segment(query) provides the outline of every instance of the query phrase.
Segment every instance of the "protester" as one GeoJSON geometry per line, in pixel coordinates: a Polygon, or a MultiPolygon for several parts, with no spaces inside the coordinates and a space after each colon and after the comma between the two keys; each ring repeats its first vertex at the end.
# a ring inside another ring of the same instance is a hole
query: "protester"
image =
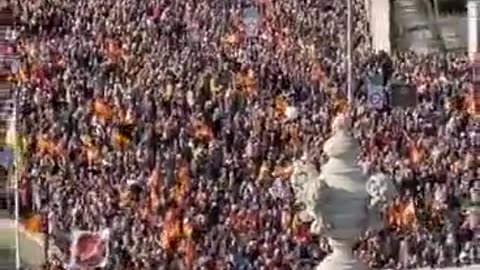
{"type": "MultiPolygon", "coordinates": [[[[51,1],[19,1],[16,6],[21,32],[17,42],[25,61],[16,77],[20,130],[25,142],[26,155],[20,181],[35,199],[35,208],[48,217],[48,233],[58,240],[62,260],[69,261],[68,243],[55,235],[67,235],[76,230],[95,232],[110,228],[110,254],[107,269],[312,269],[331,251],[324,237],[310,234],[308,224],[302,224],[295,215],[288,169],[294,159],[306,156],[317,166],[326,161],[321,145],[330,134],[330,123],[335,114],[346,109],[346,1],[273,0],[243,1],[173,1],[157,0],[51,1]],[[254,7],[258,17],[245,24],[242,18],[244,9],[254,7]]],[[[355,120],[353,132],[362,144],[360,162],[368,173],[383,172],[393,177],[401,195],[385,211],[386,229],[379,232],[368,232],[359,242],[356,253],[372,267],[400,269],[424,266],[438,267],[479,263],[479,246],[474,229],[466,225],[462,207],[478,177],[478,156],[473,152],[478,143],[478,126],[466,109],[470,66],[466,54],[419,55],[409,52],[389,56],[371,52],[371,38],[363,0],[353,0],[353,61],[355,104],[350,109],[355,120]],[[416,88],[418,103],[414,109],[388,106],[380,110],[369,109],[365,79],[379,73],[388,81],[399,80],[416,88]]],[[[52,254],[50,264],[59,264],[52,254]]]]}

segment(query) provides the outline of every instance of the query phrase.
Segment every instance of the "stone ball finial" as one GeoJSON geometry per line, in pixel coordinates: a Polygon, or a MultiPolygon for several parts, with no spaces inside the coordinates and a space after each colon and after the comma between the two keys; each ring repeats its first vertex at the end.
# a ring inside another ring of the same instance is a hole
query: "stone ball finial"
{"type": "Polygon", "coordinates": [[[332,124],[333,133],[331,138],[328,139],[324,145],[324,152],[331,158],[335,158],[353,162],[360,153],[360,148],[359,144],[353,137],[349,132],[352,126],[352,121],[347,115],[342,113],[337,116],[334,120],[332,124]]]}
{"type": "Polygon", "coordinates": [[[344,113],[340,113],[342,114],[337,115],[333,121],[332,126],[333,133],[341,132],[341,131],[345,132],[349,130],[351,128],[352,124],[351,118],[344,113]]]}

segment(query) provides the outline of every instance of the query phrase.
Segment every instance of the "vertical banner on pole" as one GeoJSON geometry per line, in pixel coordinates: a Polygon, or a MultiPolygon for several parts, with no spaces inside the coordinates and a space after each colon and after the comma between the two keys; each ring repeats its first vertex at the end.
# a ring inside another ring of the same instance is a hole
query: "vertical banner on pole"
{"type": "Polygon", "coordinates": [[[385,104],[385,93],[383,85],[376,82],[372,79],[370,79],[367,86],[368,88],[368,105],[370,108],[379,110],[383,108],[385,104]]]}
{"type": "Polygon", "coordinates": [[[379,85],[369,84],[368,91],[368,103],[369,107],[375,109],[380,110],[384,107],[385,95],[384,91],[384,87],[379,85]]]}

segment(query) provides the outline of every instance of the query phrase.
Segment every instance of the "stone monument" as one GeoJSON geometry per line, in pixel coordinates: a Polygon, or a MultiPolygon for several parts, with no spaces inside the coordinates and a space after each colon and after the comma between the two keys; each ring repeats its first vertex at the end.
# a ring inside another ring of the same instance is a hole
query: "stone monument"
{"type": "Polygon", "coordinates": [[[295,162],[291,178],[291,182],[295,195],[296,201],[303,207],[303,211],[298,215],[300,219],[313,222],[311,229],[314,233],[318,233],[327,237],[333,252],[324,259],[317,268],[317,270],[358,270],[369,269],[353,255],[352,248],[359,236],[370,226],[377,227],[382,224],[379,213],[380,208],[394,195],[395,191],[392,181],[382,174],[377,174],[367,179],[356,162],[360,149],[359,144],[350,133],[351,127],[351,120],[345,115],[340,115],[333,121],[333,136],[324,144],[324,151],[330,159],[321,167],[321,175],[317,172],[314,166],[308,162],[307,158],[295,162]]]}

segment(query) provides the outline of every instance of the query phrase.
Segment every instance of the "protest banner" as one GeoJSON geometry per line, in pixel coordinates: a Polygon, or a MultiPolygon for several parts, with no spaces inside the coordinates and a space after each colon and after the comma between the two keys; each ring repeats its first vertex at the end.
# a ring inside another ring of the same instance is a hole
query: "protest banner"
{"type": "Polygon", "coordinates": [[[367,85],[368,91],[368,106],[373,109],[381,109],[384,107],[385,103],[385,92],[384,88],[381,84],[377,84],[370,80],[369,80],[367,85]]]}
{"type": "Polygon", "coordinates": [[[72,234],[72,243],[70,247],[70,268],[89,268],[104,267],[108,264],[109,248],[108,244],[110,233],[110,229],[105,229],[99,232],[79,231],[74,231],[72,234]]]}

